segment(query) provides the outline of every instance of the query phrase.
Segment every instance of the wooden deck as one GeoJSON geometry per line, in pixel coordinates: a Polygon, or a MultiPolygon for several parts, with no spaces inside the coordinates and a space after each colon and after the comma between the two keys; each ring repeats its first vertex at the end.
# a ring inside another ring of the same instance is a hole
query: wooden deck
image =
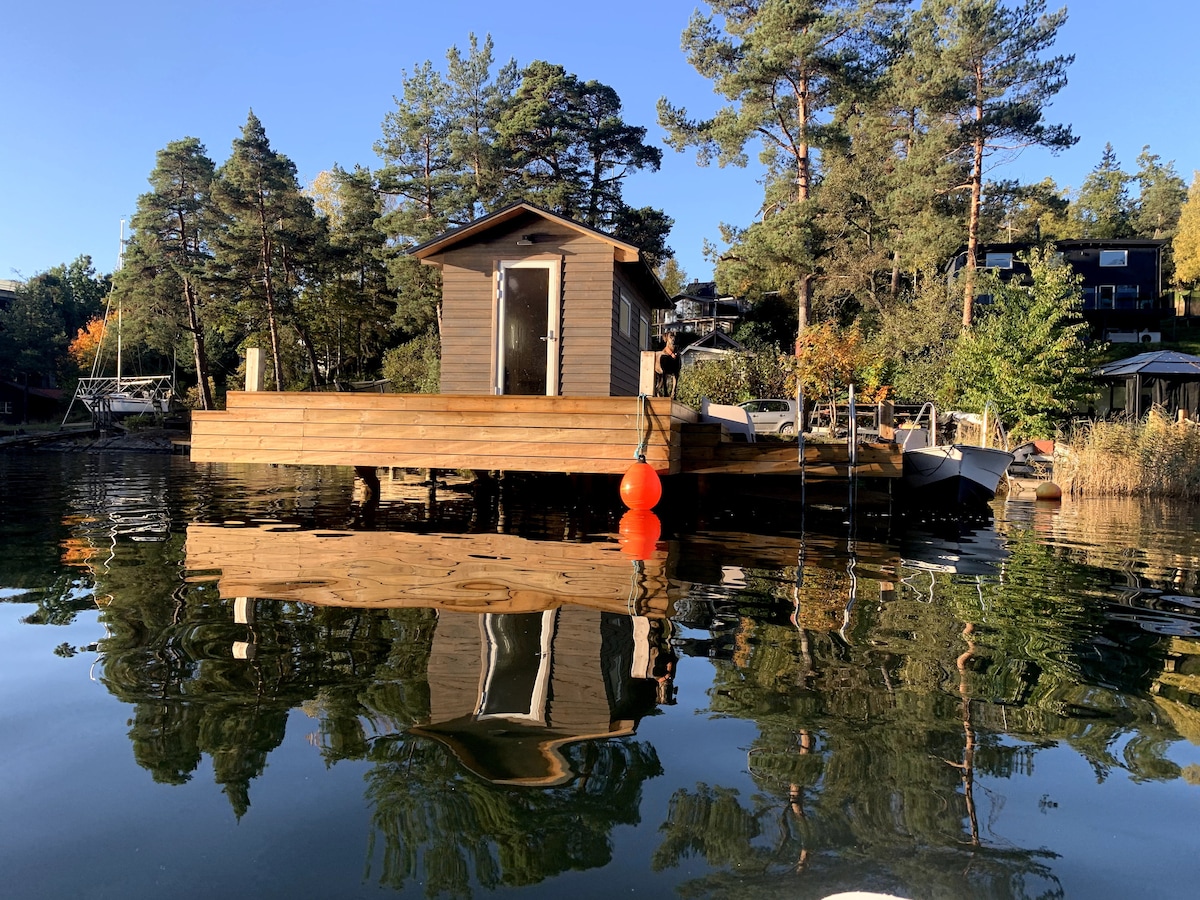
{"type": "Polygon", "coordinates": [[[624,474],[642,446],[646,461],[662,475],[805,475],[812,478],[868,477],[890,479],[901,476],[900,449],[890,444],[860,445],[853,470],[846,444],[806,443],[802,468],[795,442],[763,441],[751,444],[731,442],[719,424],[701,423],[697,412],[666,397],[538,397],[524,396],[270,392],[230,392],[225,411],[196,411],[192,418],[191,457],[196,462],[254,463],[558,473],[624,474]]]}
{"type": "Polygon", "coordinates": [[[679,427],[698,418],[695,412],[667,398],[646,398],[644,410],[638,397],[613,398],[270,392],[230,392],[225,411],[193,412],[191,459],[198,462],[228,462],[573,473],[624,474],[635,457],[635,451],[644,440],[646,461],[666,475],[680,472],[679,427]]]}

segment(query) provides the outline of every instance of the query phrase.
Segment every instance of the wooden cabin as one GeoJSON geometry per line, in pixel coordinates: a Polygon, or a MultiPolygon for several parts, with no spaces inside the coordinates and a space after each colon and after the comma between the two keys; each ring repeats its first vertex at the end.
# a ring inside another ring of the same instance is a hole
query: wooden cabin
{"type": "Polygon", "coordinates": [[[639,395],[641,351],[649,350],[654,309],[672,309],[672,302],[637,247],[523,201],[432,239],[409,251],[414,257],[441,270],[443,284],[441,394],[465,394],[629,397],[639,395]]]}

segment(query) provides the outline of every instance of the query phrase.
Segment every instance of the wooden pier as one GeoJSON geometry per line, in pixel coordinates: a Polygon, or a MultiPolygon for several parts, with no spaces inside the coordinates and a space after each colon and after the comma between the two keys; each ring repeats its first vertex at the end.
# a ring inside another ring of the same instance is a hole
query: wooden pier
{"type": "Polygon", "coordinates": [[[195,411],[192,418],[191,459],[197,462],[253,463],[557,473],[624,474],[639,451],[661,475],[773,475],[831,479],[855,477],[893,479],[901,476],[901,450],[892,443],[862,444],[852,449],[845,443],[805,443],[802,462],[795,441],[769,440],[751,443],[732,441],[719,423],[701,422],[699,413],[666,397],[580,397],[246,391],[229,393],[225,411],[195,411]]]}

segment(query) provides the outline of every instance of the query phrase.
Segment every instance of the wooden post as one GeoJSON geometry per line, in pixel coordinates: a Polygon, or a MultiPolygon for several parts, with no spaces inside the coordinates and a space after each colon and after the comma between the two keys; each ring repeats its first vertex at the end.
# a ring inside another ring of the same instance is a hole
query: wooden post
{"type": "Polygon", "coordinates": [[[246,353],[246,381],[245,388],[246,392],[262,391],[264,383],[263,352],[261,348],[247,348],[246,353]]]}
{"type": "Polygon", "coordinates": [[[658,352],[650,350],[642,350],[640,356],[639,383],[639,394],[650,396],[655,396],[655,363],[658,352]]]}
{"type": "Polygon", "coordinates": [[[881,440],[894,441],[895,437],[894,408],[894,403],[890,400],[884,400],[878,404],[877,413],[877,424],[879,436],[881,440]]]}

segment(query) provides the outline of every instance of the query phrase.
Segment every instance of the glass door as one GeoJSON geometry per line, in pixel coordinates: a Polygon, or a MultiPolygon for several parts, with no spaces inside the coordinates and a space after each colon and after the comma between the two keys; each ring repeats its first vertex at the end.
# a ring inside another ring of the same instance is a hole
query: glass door
{"type": "Polygon", "coordinates": [[[497,315],[497,364],[495,388],[497,394],[536,395],[556,395],[558,391],[558,295],[558,261],[502,262],[499,275],[497,315]]]}

